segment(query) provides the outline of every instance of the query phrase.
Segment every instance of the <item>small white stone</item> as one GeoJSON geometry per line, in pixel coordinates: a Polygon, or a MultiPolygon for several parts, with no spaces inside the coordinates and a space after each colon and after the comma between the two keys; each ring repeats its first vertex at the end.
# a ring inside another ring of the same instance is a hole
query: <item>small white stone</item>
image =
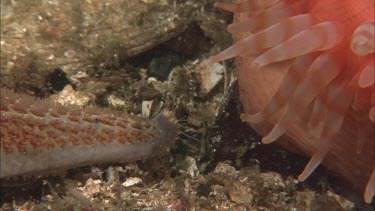
{"type": "Polygon", "coordinates": [[[102,181],[100,180],[95,180],[94,179],[93,184],[97,185],[102,183],[102,181]]]}
{"type": "Polygon", "coordinates": [[[51,60],[55,59],[55,58],[54,54],[50,54],[47,58],[47,60],[51,60]]]}
{"type": "Polygon", "coordinates": [[[207,94],[223,79],[223,75],[225,71],[225,67],[222,65],[218,63],[212,63],[214,64],[206,65],[201,66],[203,67],[197,68],[197,71],[200,75],[200,80],[201,90],[206,94],[207,94]]]}
{"type": "Polygon", "coordinates": [[[54,101],[62,105],[76,105],[80,107],[83,107],[87,105],[90,101],[90,97],[82,92],[78,91],[75,91],[73,87],[69,84],[70,85],[66,85],[62,91],[58,94],[54,96],[54,101]]]}
{"type": "Polygon", "coordinates": [[[128,177],[124,183],[122,183],[123,186],[128,187],[136,185],[143,182],[141,178],[135,177],[130,177],[129,179],[128,177]]]}
{"type": "Polygon", "coordinates": [[[193,158],[189,156],[186,158],[186,162],[187,161],[189,165],[187,170],[190,176],[194,178],[194,177],[199,175],[199,170],[196,164],[196,160],[193,158]]]}
{"type": "Polygon", "coordinates": [[[147,79],[148,83],[155,82],[158,80],[154,77],[150,77],[147,79]]]}
{"type": "Polygon", "coordinates": [[[114,95],[110,95],[107,99],[108,103],[113,106],[116,107],[124,107],[126,104],[127,103],[123,100],[119,98],[114,95]]]}
{"type": "Polygon", "coordinates": [[[76,54],[77,53],[73,50],[68,50],[64,52],[64,56],[68,58],[73,58],[76,54]]]}
{"type": "Polygon", "coordinates": [[[142,116],[147,117],[149,117],[151,113],[151,109],[152,107],[153,101],[143,101],[142,104],[142,116]]]}

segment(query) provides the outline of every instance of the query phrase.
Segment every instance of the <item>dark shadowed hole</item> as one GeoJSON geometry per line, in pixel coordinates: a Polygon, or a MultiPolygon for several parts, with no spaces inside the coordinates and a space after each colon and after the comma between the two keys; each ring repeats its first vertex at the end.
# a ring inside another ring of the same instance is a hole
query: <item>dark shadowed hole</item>
{"type": "Polygon", "coordinates": [[[54,93],[62,90],[66,85],[70,83],[67,77],[65,72],[63,72],[60,68],[56,68],[51,74],[47,76],[46,83],[46,88],[52,93],[54,93]]]}

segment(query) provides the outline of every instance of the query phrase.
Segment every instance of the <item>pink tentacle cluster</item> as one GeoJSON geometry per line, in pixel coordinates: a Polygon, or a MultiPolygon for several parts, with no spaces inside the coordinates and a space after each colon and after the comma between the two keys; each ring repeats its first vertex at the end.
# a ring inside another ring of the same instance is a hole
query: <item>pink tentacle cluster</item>
{"type": "MultiPolygon", "coordinates": [[[[271,143],[283,135],[296,120],[305,116],[309,116],[306,124],[312,134],[318,138],[319,146],[298,179],[302,181],[306,179],[323,160],[326,155],[334,145],[334,139],[339,133],[348,112],[352,112],[352,108],[359,110],[367,109],[370,120],[374,121],[374,20],[366,21],[354,27],[343,22],[336,18],[329,20],[330,14],[324,14],[323,18],[308,10],[314,3],[305,1],[279,0],[260,1],[256,0],[250,0],[232,4],[216,3],[215,6],[228,11],[247,16],[241,22],[232,24],[228,27],[228,31],[233,34],[248,33],[246,37],[220,53],[210,58],[210,62],[217,62],[235,57],[243,57],[251,61],[249,68],[258,71],[266,71],[262,67],[279,62],[291,61],[290,67],[279,88],[269,103],[259,112],[255,114],[241,114],[241,120],[251,123],[259,123],[279,114],[278,119],[270,133],[263,138],[263,143],[271,143]],[[351,37],[346,36],[349,30],[351,37]]],[[[372,173],[365,190],[365,201],[370,203],[374,193],[374,173],[372,173]]],[[[363,120],[364,124],[373,128],[373,123],[363,120]]],[[[358,145],[363,145],[359,139],[358,145]]]]}

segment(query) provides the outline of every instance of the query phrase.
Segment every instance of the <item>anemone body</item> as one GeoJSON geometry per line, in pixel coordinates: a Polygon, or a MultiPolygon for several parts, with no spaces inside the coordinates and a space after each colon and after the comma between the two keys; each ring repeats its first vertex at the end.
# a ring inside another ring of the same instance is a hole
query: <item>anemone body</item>
{"type": "Polygon", "coordinates": [[[365,202],[370,203],[374,194],[374,53],[374,0],[266,0],[243,0],[233,4],[216,3],[217,7],[234,13],[234,23],[228,26],[228,31],[234,35],[235,44],[217,55],[210,58],[210,62],[216,62],[235,57],[237,62],[241,101],[246,112],[240,118],[249,123],[263,135],[263,143],[271,143],[283,135],[279,142],[287,148],[312,157],[299,177],[301,181],[305,180],[320,163],[337,172],[357,187],[363,189],[365,202]]]}

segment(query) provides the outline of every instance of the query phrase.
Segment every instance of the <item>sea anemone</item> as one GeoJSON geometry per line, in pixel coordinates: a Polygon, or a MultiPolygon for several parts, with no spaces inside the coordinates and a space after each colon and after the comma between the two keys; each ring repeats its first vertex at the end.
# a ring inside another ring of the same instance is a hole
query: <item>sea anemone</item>
{"type": "Polygon", "coordinates": [[[249,123],[265,136],[262,143],[271,143],[286,133],[287,139],[280,144],[312,157],[298,178],[301,181],[305,180],[321,162],[357,186],[365,189],[364,199],[369,204],[374,194],[374,56],[374,0],[368,0],[249,0],[233,4],[217,3],[214,6],[234,13],[234,23],[228,26],[228,31],[234,35],[236,43],[222,52],[210,58],[211,63],[237,57],[238,75],[241,101],[244,107],[245,113],[241,115],[241,119],[249,123]]]}

